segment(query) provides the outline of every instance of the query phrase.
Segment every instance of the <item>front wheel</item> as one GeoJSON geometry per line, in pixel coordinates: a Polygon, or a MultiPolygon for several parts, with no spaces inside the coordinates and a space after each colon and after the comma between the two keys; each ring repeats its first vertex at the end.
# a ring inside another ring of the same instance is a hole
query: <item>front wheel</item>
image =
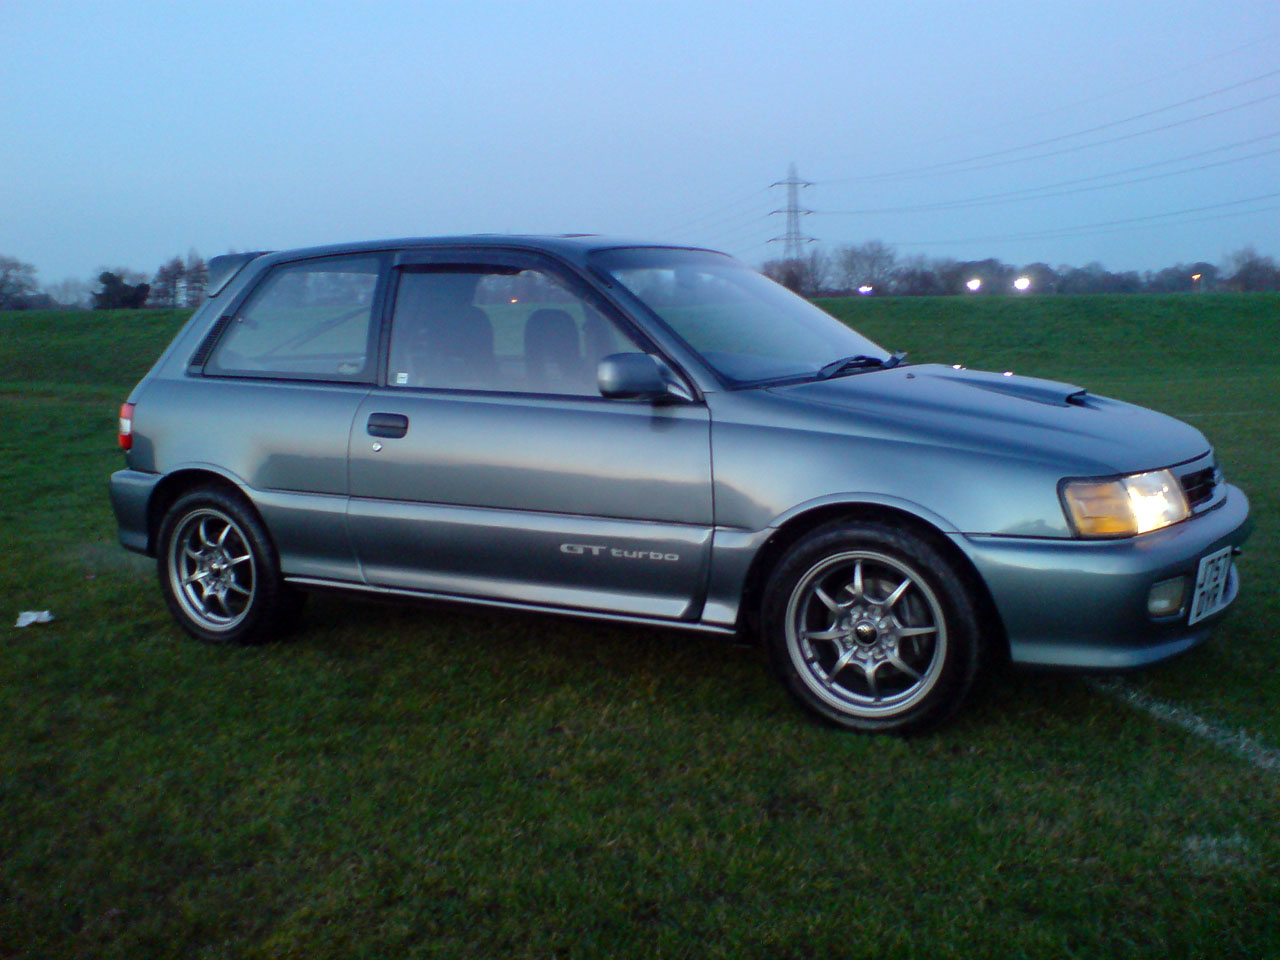
{"type": "Polygon", "coordinates": [[[979,663],[980,637],[968,592],[951,563],[926,540],[907,530],[876,523],[836,525],[822,528],[797,543],[777,567],[766,589],[763,613],[764,638],[774,670],[792,695],[806,708],[837,725],[864,731],[915,731],[940,722],[954,712],[970,688],[979,663]]]}
{"type": "Polygon", "coordinates": [[[258,643],[270,638],[298,608],[300,597],[283,582],[273,546],[258,516],[239,499],[215,488],[200,488],[180,497],[166,513],[159,533],[158,574],[166,603],[178,623],[192,636],[210,642],[258,643]]]}

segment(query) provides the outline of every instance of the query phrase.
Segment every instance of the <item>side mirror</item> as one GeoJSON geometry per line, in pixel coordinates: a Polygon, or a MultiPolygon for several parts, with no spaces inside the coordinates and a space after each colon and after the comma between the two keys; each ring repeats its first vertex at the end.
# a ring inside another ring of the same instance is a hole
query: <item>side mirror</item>
{"type": "Polygon", "coordinates": [[[657,359],[646,353],[618,353],[601,358],[597,370],[598,389],[603,397],[618,399],[642,399],[655,402],[688,400],[684,390],[669,383],[657,359]]]}

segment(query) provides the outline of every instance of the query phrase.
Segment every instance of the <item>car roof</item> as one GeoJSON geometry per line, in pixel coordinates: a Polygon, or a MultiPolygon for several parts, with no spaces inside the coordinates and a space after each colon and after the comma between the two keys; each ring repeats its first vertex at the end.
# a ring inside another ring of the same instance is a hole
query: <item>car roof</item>
{"type": "Polygon", "coordinates": [[[551,253],[576,262],[584,261],[588,253],[607,249],[630,248],[678,249],[717,252],[696,245],[668,243],[586,234],[533,235],[475,234],[437,237],[417,237],[345,243],[277,251],[269,254],[270,262],[351,253],[430,248],[521,249],[551,253]]]}

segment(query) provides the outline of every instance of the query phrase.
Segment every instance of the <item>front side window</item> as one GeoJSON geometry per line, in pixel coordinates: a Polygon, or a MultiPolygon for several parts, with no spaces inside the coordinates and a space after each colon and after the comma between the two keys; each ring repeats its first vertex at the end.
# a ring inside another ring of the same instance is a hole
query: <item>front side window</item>
{"type": "Polygon", "coordinates": [[[740,385],[778,379],[814,376],[835,360],[860,355],[886,361],[888,352],[804,299],[726,255],[702,251],[661,248],[624,248],[600,251],[593,256],[594,261],[633,294],[731,384],[740,385]]]}
{"type": "Polygon", "coordinates": [[[375,256],[359,256],[288,263],[273,268],[226,328],[204,370],[210,374],[368,382],[373,379],[376,366],[370,340],[374,302],[382,258],[375,256]]]}
{"type": "Polygon", "coordinates": [[[546,272],[512,267],[453,265],[406,267],[399,275],[393,319],[388,380],[390,386],[495,391],[599,397],[596,372],[599,359],[608,354],[638,350],[632,341],[594,307],[557,278],[546,272]]]}

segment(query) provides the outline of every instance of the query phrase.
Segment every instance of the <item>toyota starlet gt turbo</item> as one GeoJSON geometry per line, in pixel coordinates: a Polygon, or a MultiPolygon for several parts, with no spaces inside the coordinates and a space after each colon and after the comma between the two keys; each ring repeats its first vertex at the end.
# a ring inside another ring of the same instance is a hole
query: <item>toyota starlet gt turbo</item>
{"type": "Polygon", "coordinates": [[[727,255],[708,250],[589,237],[483,236],[370,242],[214,259],[207,298],[125,402],[118,432],[126,463],[109,484],[123,546],[156,558],[161,593],[179,625],[205,642],[270,640],[298,613],[306,592],[327,589],[453,601],[746,636],[759,641],[783,686],[810,712],[846,728],[871,731],[919,730],[952,714],[991,655],[1021,664],[1093,670],[1130,669],[1167,659],[1203,641],[1240,591],[1234,557],[1250,531],[1246,495],[1225,481],[1211,444],[1191,425],[1066,383],[906,361],[727,255]]]}

